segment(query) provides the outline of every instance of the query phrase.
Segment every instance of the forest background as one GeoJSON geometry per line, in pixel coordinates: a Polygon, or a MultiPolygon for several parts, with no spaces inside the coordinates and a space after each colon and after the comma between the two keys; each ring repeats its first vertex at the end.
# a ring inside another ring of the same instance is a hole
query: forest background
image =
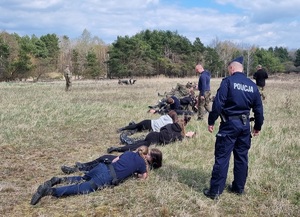
{"type": "Polygon", "coordinates": [[[250,77],[256,70],[256,65],[261,64],[271,74],[296,72],[300,72],[300,49],[289,50],[283,47],[270,47],[267,49],[253,45],[243,44],[236,44],[229,41],[221,41],[217,38],[213,39],[209,46],[205,46],[197,36],[194,42],[189,41],[185,36],[180,35],[176,32],[156,30],[144,30],[131,37],[127,36],[123,37],[119,36],[112,44],[105,44],[99,37],[91,35],[89,31],[85,29],[79,38],[72,40],[67,36],[58,36],[55,34],[49,34],[39,37],[34,35],[30,36],[20,36],[16,33],[10,34],[4,31],[0,32],[0,81],[20,81],[29,79],[34,81],[52,79],[61,79],[63,70],[65,65],[69,65],[75,79],[81,79],[126,78],[147,77],[154,77],[159,75],[163,75],[167,77],[186,77],[194,75],[194,65],[200,62],[204,65],[206,69],[211,71],[213,77],[222,77],[226,76],[226,70],[228,62],[233,58],[242,55],[244,56],[244,64],[245,72],[250,77]]]}

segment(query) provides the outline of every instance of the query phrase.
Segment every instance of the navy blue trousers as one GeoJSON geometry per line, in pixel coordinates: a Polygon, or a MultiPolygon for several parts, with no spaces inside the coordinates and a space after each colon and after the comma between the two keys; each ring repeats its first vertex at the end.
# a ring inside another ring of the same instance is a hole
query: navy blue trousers
{"type": "Polygon", "coordinates": [[[96,189],[102,188],[106,186],[111,185],[112,179],[112,175],[111,177],[110,172],[106,164],[102,163],[100,163],[86,174],[83,176],[78,176],[68,177],[68,182],[71,183],[76,183],[76,184],[65,186],[54,188],[53,189],[53,196],[58,197],[81,194],[87,194],[91,192],[98,190],[96,189]]]}
{"type": "Polygon", "coordinates": [[[236,120],[230,120],[225,123],[221,123],[219,130],[216,136],[215,149],[215,162],[213,168],[212,175],[210,183],[210,192],[214,194],[222,194],[225,187],[227,176],[231,152],[233,152],[234,160],[234,170],[233,168],[234,179],[232,183],[232,187],[235,192],[243,193],[248,173],[248,152],[250,148],[251,144],[251,139],[250,124],[248,120],[245,126],[240,119],[236,120]]]}

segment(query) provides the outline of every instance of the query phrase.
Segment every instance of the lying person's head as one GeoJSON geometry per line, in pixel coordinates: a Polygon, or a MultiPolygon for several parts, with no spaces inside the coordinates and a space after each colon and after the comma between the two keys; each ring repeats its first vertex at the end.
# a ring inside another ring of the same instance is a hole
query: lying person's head
{"type": "Polygon", "coordinates": [[[147,159],[149,163],[151,168],[156,169],[160,168],[162,165],[162,160],[163,158],[162,153],[159,149],[155,148],[152,148],[147,156],[147,159]]]}
{"type": "Polygon", "coordinates": [[[168,99],[167,97],[166,103],[169,104],[173,104],[174,103],[174,99],[170,97],[168,99]]]}
{"type": "Polygon", "coordinates": [[[184,119],[184,125],[188,125],[186,124],[191,120],[191,116],[187,115],[185,115],[183,121],[184,119]]]}
{"type": "Polygon", "coordinates": [[[176,123],[178,121],[178,117],[176,111],[172,110],[171,109],[168,113],[168,114],[171,118],[173,121],[173,123],[176,123]]]}
{"type": "Polygon", "coordinates": [[[140,154],[139,155],[145,159],[150,166],[151,169],[157,169],[161,167],[162,165],[162,153],[159,149],[155,148],[149,149],[148,146],[142,146],[138,148],[137,147],[136,152],[140,154]]]}

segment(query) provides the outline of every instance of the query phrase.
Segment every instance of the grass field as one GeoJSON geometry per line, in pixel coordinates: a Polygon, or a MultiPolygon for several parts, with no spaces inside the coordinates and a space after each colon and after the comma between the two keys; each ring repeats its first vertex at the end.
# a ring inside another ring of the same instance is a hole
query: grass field
{"type": "MultiPolygon", "coordinates": [[[[160,99],[156,93],[170,90],[178,82],[197,81],[197,77],[181,79],[158,78],[154,79],[138,79],[135,85],[118,85],[116,80],[84,81],[74,81],[72,92],[64,92],[64,81],[31,83],[0,83],[0,190],[0,216],[78,216],[178,216],[182,217],[197,216],[300,216],[300,189],[299,185],[300,163],[300,139],[299,135],[300,99],[300,76],[295,75],[291,78],[279,77],[267,79],[267,98],[264,102],[265,120],[260,136],[253,138],[249,156],[249,172],[246,188],[246,196],[236,196],[225,191],[217,202],[207,199],[202,193],[202,189],[209,186],[209,181],[214,160],[214,146],[216,130],[211,135],[207,130],[207,122],[198,122],[194,116],[187,129],[197,132],[196,137],[158,148],[164,153],[163,168],[151,172],[147,182],[131,179],[118,186],[89,194],[58,199],[51,197],[44,197],[35,207],[29,204],[32,195],[40,184],[53,176],[64,176],[60,169],[60,165],[72,165],[77,161],[83,162],[92,160],[105,153],[108,147],[118,145],[119,139],[116,129],[125,125],[132,121],[139,121],[147,118],[154,119],[159,116],[147,113],[147,107],[156,103],[160,99]]],[[[212,93],[215,94],[221,79],[212,79],[212,93]]],[[[228,185],[232,180],[232,161],[227,180],[228,185]]]]}

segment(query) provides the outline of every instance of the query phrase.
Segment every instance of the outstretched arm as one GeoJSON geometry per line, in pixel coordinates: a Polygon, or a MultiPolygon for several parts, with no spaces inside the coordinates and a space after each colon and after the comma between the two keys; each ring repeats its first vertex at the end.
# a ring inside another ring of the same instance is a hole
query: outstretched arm
{"type": "Polygon", "coordinates": [[[138,174],[137,177],[144,180],[148,177],[148,173],[146,172],[142,174],[138,174]]]}
{"type": "Polygon", "coordinates": [[[184,135],[188,138],[192,138],[196,133],[197,132],[190,131],[188,132],[184,135]]]}
{"type": "Polygon", "coordinates": [[[115,158],[112,160],[112,164],[113,163],[119,160],[119,156],[115,158]]]}

